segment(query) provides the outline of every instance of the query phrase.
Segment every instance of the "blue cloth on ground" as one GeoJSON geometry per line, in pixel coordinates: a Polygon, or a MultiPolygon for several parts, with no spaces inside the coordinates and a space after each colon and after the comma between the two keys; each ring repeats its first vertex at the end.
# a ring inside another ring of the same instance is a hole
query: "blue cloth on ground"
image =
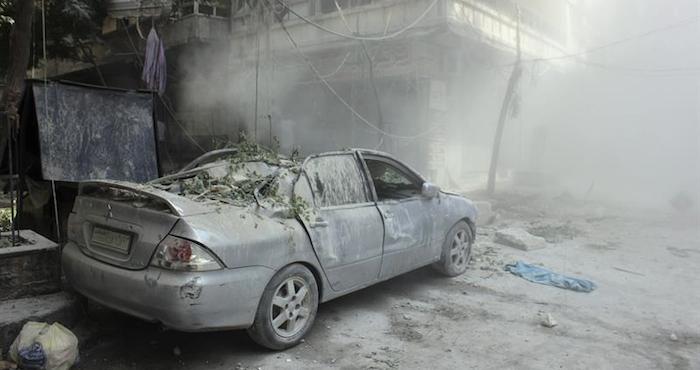
{"type": "Polygon", "coordinates": [[[509,264],[505,266],[505,270],[532,282],[582,292],[590,292],[597,288],[596,284],[591,281],[567,276],[556,273],[541,267],[525,263],[521,261],[518,261],[514,264],[509,264]]]}

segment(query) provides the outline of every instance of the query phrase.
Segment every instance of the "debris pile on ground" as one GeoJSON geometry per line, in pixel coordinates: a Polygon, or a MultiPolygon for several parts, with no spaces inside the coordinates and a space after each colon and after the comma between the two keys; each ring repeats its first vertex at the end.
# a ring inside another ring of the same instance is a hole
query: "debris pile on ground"
{"type": "Polygon", "coordinates": [[[495,245],[485,242],[478,242],[474,247],[471,262],[475,267],[483,271],[493,271],[498,272],[502,271],[503,261],[501,254],[494,246],[495,245]]]}
{"type": "Polygon", "coordinates": [[[526,251],[544,248],[547,244],[545,238],[533,235],[521,228],[512,227],[496,230],[494,242],[526,251]]]}

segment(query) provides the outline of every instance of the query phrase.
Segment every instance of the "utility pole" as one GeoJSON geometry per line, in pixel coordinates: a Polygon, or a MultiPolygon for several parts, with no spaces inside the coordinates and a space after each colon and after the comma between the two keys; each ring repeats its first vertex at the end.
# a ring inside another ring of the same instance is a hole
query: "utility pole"
{"type": "Polygon", "coordinates": [[[7,124],[12,128],[16,128],[19,120],[18,113],[18,107],[24,85],[24,81],[26,77],[26,73],[29,62],[32,28],[32,23],[34,12],[34,0],[15,0],[16,11],[16,15],[10,37],[10,50],[6,80],[6,86],[0,101],[0,112],[5,113],[6,119],[0,119],[0,162],[4,155],[7,145],[7,141],[11,137],[4,137],[8,131],[7,124]]]}
{"type": "Polygon", "coordinates": [[[516,88],[522,74],[521,55],[520,20],[520,8],[516,4],[516,61],[508,81],[506,93],[501,108],[497,127],[494,139],[488,177],[487,190],[488,194],[493,194],[495,191],[495,183],[501,144],[505,122],[516,88]]]}

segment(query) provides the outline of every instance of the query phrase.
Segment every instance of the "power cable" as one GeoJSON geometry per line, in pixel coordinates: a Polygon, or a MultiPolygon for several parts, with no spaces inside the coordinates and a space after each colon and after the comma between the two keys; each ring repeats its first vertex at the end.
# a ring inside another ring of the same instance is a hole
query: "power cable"
{"type": "MultiPolygon", "coordinates": [[[[359,40],[359,43],[368,62],[369,72],[369,80],[373,90],[374,99],[376,102],[378,124],[379,128],[384,127],[384,121],[383,112],[379,95],[378,89],[375,82],[374,73],[374,59],[370,56],[365,40],[359,40]]],[[[334,2],[342,21],[349,32],[353,32],[344,14],[343,10],[337,0],[334,0],[334,2]]],[[[383,137],[380,138],[377,148],[381,147],[383,144],[383,137]]],[[[357,26],[359,31],[359,23],[357,26]]]]}
{"type": "Polygon", "coordinates": [[[404,27],[394,32],[380,36],[360,35],[361,34],[350,35],[335,31],[317,23],[298,13],[293,9],[283,0],[274,0],[286,8],[291,13],[303,21],[314,27],[326,32],[346,39],[368,41],[381,41],[394,38],[402,34],[415,26],[422,21],[440,0],[435,0],[426,8],[422,14],[418,16],[415,20],[404,27]]]}
{"type": "MultiPolygon", "coordinates": [[[[44,101],[45,117],[48,121],[48,98],[47,75],[48,62],[47,55],[46,38],[45,1],[42,0],[42,9],[41,13],[42,19],[42,48],[44,63],[43,79],[44,91],[44,101]]],[[[60,224],[55,184],[55,180],[51,179],[51,185],[56,231],[56,236],[59,243],[61,242],[60,224]]]]}
{"type": "Polygon", "coordinates": [[[329,78],[333,76],[339,72],[343,67],[347,61],[352,52],[347,52],[345,56],[341,62],[336,69],[332,72],[328,74],[321,76],[324,78],[329,78]]]}
{"type": "Polygon", "coordinates": [[[286,27],[286,25],[280,19],[280,25],[285,32],[289,41],[296,51],[300,55],[316,77],[342,105],[343,105],[357,118],[366,125],[376,131],[381,133],[386,136],[398,139],[405,139],[409,140],[418,138],[426,135],[435,130],[438,127],[434,127],[418,134],[409,136],[397,135],[387,132],[378,127],[366,119],[358,112],[344,99],[337,92],[328,82],[327,80],[322,77],[318,70],[307,55],[303,52],[286,27]]]}
{"type": "MultiPolygon", "coordinates": [[[[640,39],[657,33],[666,31],[684,26],[688,24],[694,23],[700,20],[700,16],[694,16],[670,25],[650,30],[628,37],[587,49],[575,53],[563,54],[558,56],[538,58],[524,59],[521,62],[533,62],[559,60],[573,58],[582,63],[593,63],[580,60],[580,57],[590,53],[606,49],[640,39]]],[[[639,71],[652,72],[658,71],[661,72],[666,72],[674,70],[683,71],[683,68],[648,69],[641,69],[640,67],[639,71]]],[[[500,65],[498,67],[507,67],[512,66],[516,63],[509,63],[500,65]]],[[[599,67],[605,64],[598,63],[599,67]]],[[[634,70],[634,68],[629,68],[630,70],[634,70]]]]}

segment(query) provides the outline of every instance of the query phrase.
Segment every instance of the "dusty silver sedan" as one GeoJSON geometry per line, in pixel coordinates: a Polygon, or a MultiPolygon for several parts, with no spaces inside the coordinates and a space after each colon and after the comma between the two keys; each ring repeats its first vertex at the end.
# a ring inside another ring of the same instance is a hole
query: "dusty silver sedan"
{"type": "Polygon", "coordinates": [[[198,331],[245,328],[257,343],[273,349],[284,349],[299,343],[313,325],[318,304],[429,264],[450,277],[462,274],[467,268],[475,233],[476,210],[470,201],[458,195],[443,192],[406,165],[384,153],[367,150],[351,150],[314,155],[300,162],[248,147],[206,154],[178,173],[144,184],[109,181],[83,182],[68,223],[68,242],[63,249],[62,264],[69,282],[78,293],[114,309],[182,331],[198,331]]]}

